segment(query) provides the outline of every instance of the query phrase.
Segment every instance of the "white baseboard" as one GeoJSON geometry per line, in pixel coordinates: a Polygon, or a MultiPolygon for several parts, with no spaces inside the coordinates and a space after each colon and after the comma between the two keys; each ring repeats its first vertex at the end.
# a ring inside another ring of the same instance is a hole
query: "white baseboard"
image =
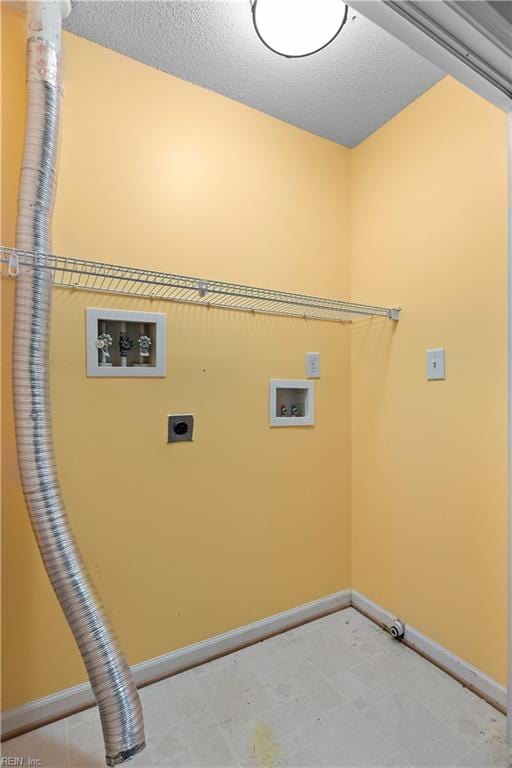
{"type": "Polygon", "coordinates": [[[86,682],[63,690],[45,697],[3,712],[1,716],[1,725],[2,739],[9,738],[14,735],[33,729],[45,723],[62,718],[74,712],[92,705],[95,703],[90,684],[86,682]]]}
{"type": "MultiPolygon", "coordinates": [[[[166,677],[263,639],[324,615],[351,606],[351,590],[347,589],[285,611],[280,613],[132,666],[132,670],[136,683],[139,687],[161,678],[166,677]]],[[[94,705],[95,700],[89,683],[84,683],[4,712],[1,718],[2,739],[32,729],[46,722],[64,717],[75,711],[94,705]]]]}
{"type": "MultiPolygon", "coordinates": [[[[352,606],[383,627],[388,627],[397,617],[357,591],[347,589],[188,646],[135,665],[131,668],[136,682],[139,687],[205,662],[331,612],[352,606]]],[[[506,711],[507,698],[505,687],[478,669],[404,622],[405,626],[404,642],[456,678],[476,693],[492,703],[499,709],[506,711]]],[[[64,717],[75,711],[94,705],[94,698],[89,683],[84,683],[2,713],[2,738],[32,729],[46,722],[64,717]]]]}
{"type": "Polygon", "coordinates": [[[406,623],[403,617],[398,617],[384,609],[356,590],[352,590],[352,606],[382,626],[387,628],[398,618],[405,624],[404,643],[421,654],[461,682],[476,693],[487,700],[499,709],[506,713],[507,701],[507,688],[480,670],[406,623]]]}

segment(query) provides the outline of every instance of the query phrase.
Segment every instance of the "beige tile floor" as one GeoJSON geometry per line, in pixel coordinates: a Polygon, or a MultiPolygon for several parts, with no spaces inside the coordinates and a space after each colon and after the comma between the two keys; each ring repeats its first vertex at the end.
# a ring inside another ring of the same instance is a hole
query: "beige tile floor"
{"type": "MultiPolygon", "coordinates": [[[[447,768],[454,765],[466,768],[503,768],[512,766],[512,754],[505,745],[505,717],[412,651],[395,641],[351,607],[143,689],[141,693],[145,715],[148,748],[128,764],[133,768],[328,768],[386,768],[447,768]]],[[[101,733],[96,709],[91,709],[4,743],[2,757],[40,758],[43,768],[99,767],[104,765],[101,733]]]]}

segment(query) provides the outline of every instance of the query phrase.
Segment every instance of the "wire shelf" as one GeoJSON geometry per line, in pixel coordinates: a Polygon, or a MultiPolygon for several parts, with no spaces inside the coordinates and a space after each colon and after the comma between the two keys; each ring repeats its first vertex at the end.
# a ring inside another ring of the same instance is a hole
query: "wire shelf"
{"type": "Polygon", "coordinates": [[[192,304],[258,313],[282,315],[328,321],[346,322],[371,317],[382,317],[394,320],[399,320],[399,308],[382,307],[280,291],[168,273],[46,254],[41,254],[0,246],[1,262],[5,265],[3,273],[15,278],[21,269],[33,269],[35,265],[51,271],[54,286],[72,289],[124,295],[134,297],[192,304]]]}

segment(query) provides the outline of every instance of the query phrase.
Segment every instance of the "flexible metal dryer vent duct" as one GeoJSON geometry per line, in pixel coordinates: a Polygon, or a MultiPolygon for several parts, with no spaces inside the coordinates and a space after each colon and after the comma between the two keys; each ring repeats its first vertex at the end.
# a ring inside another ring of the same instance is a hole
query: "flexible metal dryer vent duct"
{"type": "Polygon", "coordinates": [[[52,285],[51,272],[44,268],[44,254],[51,251],[50,229],[54,198],[60,103],[60,61],[61,20],[70,12],[69,3],[49,2],[29,2],[27,6],[27,79],[28,101],[24,151],[20,180],[16,237],[18,248],[35,252],[35,268],[21,270],[16,285],[15,327],[16,339],[13,358],[13,380],[18,461],[24,494],[33,528],[47,573],[78,645],[98,704],[105,743],[107,766],[119,764],[144,748],[145,744],[141,704],[129,667],[119,648],[99,600],[90,582],[70,529],[57,477],[51,429],[48,356],[52,285]]]}

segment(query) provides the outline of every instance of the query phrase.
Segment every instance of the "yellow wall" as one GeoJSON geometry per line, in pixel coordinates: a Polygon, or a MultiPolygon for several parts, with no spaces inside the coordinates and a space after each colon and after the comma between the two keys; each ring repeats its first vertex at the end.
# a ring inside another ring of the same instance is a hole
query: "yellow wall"
{"type": "MultiPolygon", "coordinates": [[[[347,330],[341,326],[55,291],[51,366],[57,460],[71,519],[86,560],[131,664],[351,585],[496,678],[505,681],[506,495],[505,375],[506,245],[505,135],[503,114],[448,78],[442,81],[352,152],[65,33],[65,92],[58,193],[54,223],[54,250],[58,253],[315,293],[404,306],[402,322],[364,321],[347,330]],[[168,378],[144,381],[86,379],[84,372],[83,325],[86,305],[162,310],[168,314],[168,378]],[[322,379],[317,382],[317,426],[310,430],[271,430],[266,426],[268,377],[304,376],[304,351],[322,354],[322,379]],[[197,439],[192,445],[166,446],[166,413],[190,411],[197,415],[197,439]],[[424,355],[428,346],[447,347],[447,381],[425,382],[424,355]]],[[[3,546],[4,707],[11,707],[84,680],[82,665],[39,561],[20,492],[13,446],[9,369],[4,365],[4,481],[3,546]]],[[[12,244],[24,109],[23,19],[5,8],[4,70],[3,243],[12,244]]],[[[10,353],[13,285],[4,280],[4,363],[10,353]]]]}
{"type": "MultiPolygon", "coordinates": [[[[349,331],[340,325],[226,312],[55,290],[50,373],[57,461],[71,521],[90,570],[131,664],[350,586],[349,331]],[[84,368],[84,308],[88,306],[130,307],[168,313],[168,376],[160,380],[87,380],[84,368]],[[266,422],[269,377],[304,377],[304,352],[320,351],[324,376],[316,385],[317,426],[313,429],[269,429],[266,422]],[[186,411],[196,414],[196,441],[190,445],[166,445],[166,414],[186,411]]],[[[349,293],[348,151],[234,102],[144,66],[66,33],[63,126],[53,246],[58,253],[344,297],[349,293]]],[[[81,662],[39,561],[20,492],[14,456],[8,366],[4,364],[6,425],[3,551],[4,707],[8,708],[85,680],[81,662]]],[[[7,190],[5,242],[11,242],[22,133],[24,64],[23,19],[5,10],[8,71],[3,109],[10,132],[4,180],[7,190]]],[[[7,284],[5,339],[11,339],[12,285],[7,284]]]]}
{"type": "Polygon", "coordinates": [[[353,299],[386,303],[403,303],[402,319],[395,329],[380,320],[354,327],[352,335],[352,585],[503,683],[506,678],[506,220],[506,151],[504,114],[450,79],[444,79],[351,153],[351,277],[353,299]],[[425,381],[425,349],[445,346],[447,381],[425,381]]]}

